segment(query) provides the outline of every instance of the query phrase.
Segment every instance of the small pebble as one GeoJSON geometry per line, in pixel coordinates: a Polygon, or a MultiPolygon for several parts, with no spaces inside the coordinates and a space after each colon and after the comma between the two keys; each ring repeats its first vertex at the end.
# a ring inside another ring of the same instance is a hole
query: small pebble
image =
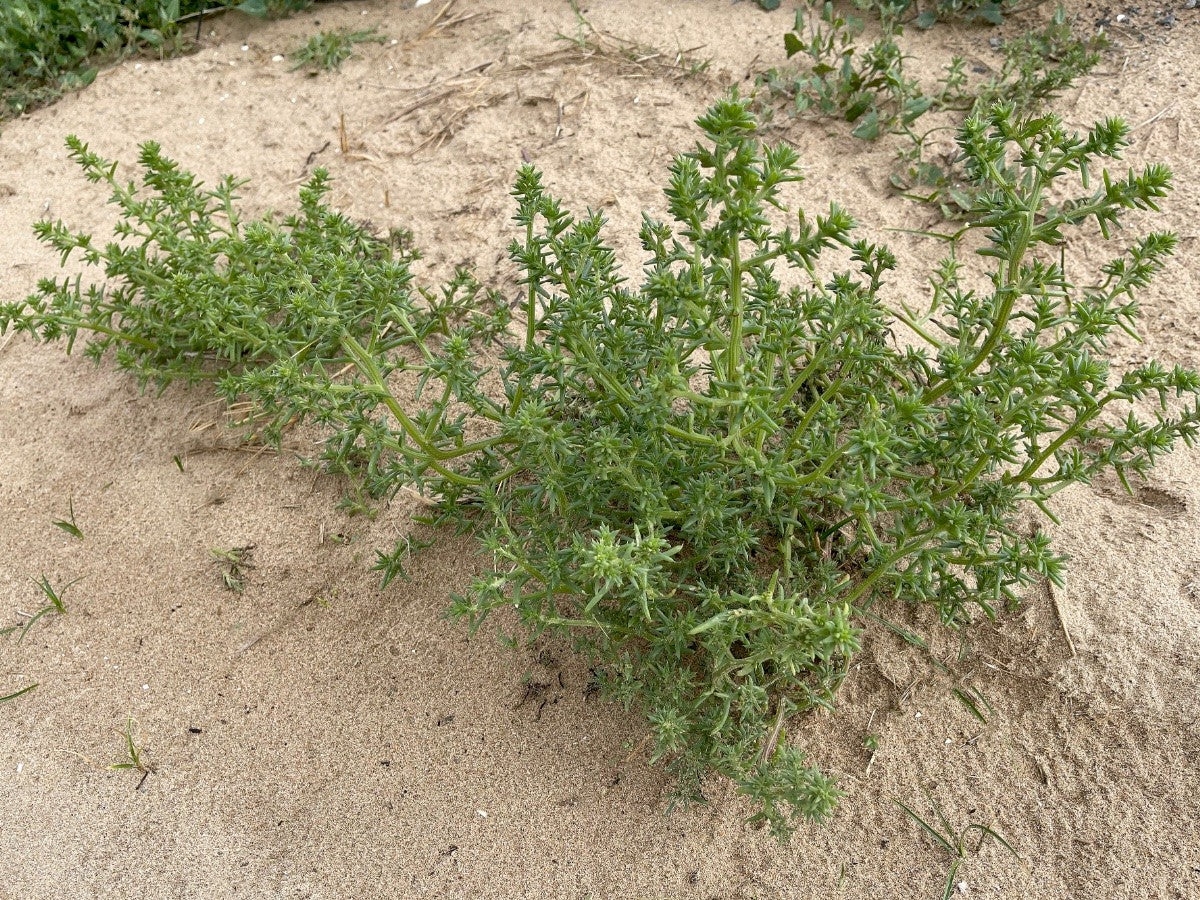
{"type": "Polygon", "coordinates": [[[272,56],[272,62],[279,62],[283,61],[285,57],[280,54],[276,54],[272,56]]]}
{"type": "Polygon", "coordinates": [[[249,48],[248,44],[244,44],[242,45],[241,46],[241,50],[244,52],[249,50],[249,48]]]}
{"type": "Polygon", "coordinates": [[[485,811],[481,809],[476,811],[478,816],[482,818],[487,818],[489,814],[485,811]]]}

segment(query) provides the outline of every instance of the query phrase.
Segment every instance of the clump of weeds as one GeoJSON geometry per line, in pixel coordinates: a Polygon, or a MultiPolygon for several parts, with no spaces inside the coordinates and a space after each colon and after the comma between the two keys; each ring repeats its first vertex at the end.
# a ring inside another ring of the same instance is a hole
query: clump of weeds
{"type": "Polygon", "coordinates": [[[214,562],[219,566],[221,581],[225,589],[240,594],[244,592],[246,571],[254,567],[250,560],[255,544],[249,544],[227,548],[211,548],[210,554],[214,562]]]}
{"type": "Polygon", "coordinates": [[[354,31],[344,30],[322,32],[312,36],[305,44],[289,55],[294,64],[292,70],[307,69],[312,76],[322,71],[334,71],[340,69],[341,65],[353,55],[353,49],[356,44],[368,42],[383,43],[387,38],[377,33],[376,29],[354,31]]]}

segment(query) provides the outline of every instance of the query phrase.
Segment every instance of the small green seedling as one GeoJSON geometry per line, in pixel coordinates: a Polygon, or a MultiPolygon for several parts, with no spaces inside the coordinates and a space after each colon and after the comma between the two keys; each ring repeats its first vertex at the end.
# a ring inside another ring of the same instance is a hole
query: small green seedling
{"type": "Polygon", "coordinates": [[[977,831],[980,837],[974,851],[979,852],[986,837],[992,837],[1020,861],[1020,855],[1003,837],[992,828],[973,822],[956,833],[938,804],[930,801],[944,833],[934,828],[910,808],[899,800],[893,801],[910,817],[929,834],[936,844],[951,854],[953,858],[941,900],[949,900],[954,890],[956,876],[967,855],[966,838],[973,831],[977,831]]]}
{"type": "Polygon", "coordinates": [[[249,560],[255,544],[249,544],[242,546],[226,549],[220,548],[212,548],[210,552],[214,560],[221,565],[221,576],[222,582],[226,589],[241,594],[245,589],[245,570],[253,567],[249,560]]]}
{"type": "Polygon", "coordinates": [[[22,641],[35,623],[41,618],[50,613],[66,614],[67,610],[62,600],[62,595],[73,585],[82,579],[77,578],[61,588],[56,590],[44,574],[38,579],[31,579],[43,594],[50,601],[30,617],[21,629],[18,639],[18,644],[22,641]]]}
{"type": "Polygon", "coordinates": [[[321,71],[332,71],[340,69],[341,64],[353,55],[354,44],[369,42],[382,43],[387,39],[373,28],[368,30],[352,31],[343,30],[322,32],[312,36],[307,43],[290,54],[290,58],[295,64],[291,71],[306,68],[314,75],[321,71]]]}
{"type": "Polygon", "coordinates": [[[870,733],[863,739],[863,746],[869,755],[865,771],[866,774],[869,775],[876,759],[878,753],[880,740],[880,735],[875,733],[870,733]]]}
{"type": "Polygon", "coordinates": [[[135,791],[141,788],[148,776],[156,771],[155,766],[147,759],[145,750],[136,744],[132,732],[134,719],[128,718],[125,730],[121,734],[124,739],[124,757],[118,762],[109,765],[108,769],[113,771],[132,770],[142,773],[142,777],[135,789],[135,791]]]}
{"type": "Polygon", "coordinates": [[[82,540],[84,539],[83,533],[76,523],[72,497],[69,501],[69,514],[67,519],[63,520],[54,520],[52,524],[75,538],[82,540]]]}

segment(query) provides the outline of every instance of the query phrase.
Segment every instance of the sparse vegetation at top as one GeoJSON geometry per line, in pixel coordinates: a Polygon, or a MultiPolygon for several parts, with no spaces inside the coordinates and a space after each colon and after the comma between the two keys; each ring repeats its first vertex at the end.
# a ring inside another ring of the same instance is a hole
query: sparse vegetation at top
{"type": "Polygon", "coordinates": [[[306,8],[313,0],[106,0],[6,0],[0,7],[0,118],[50,103],[64,93],[89,84],[96,76],[99,66],[140,50],[171,56],[187,47],[184,23],[205,13],[231,9],[258,16],[278,16],[306,8]]]}
{"type": "MultiPolygon", "coordinates": [[[[997,25],[1002,24],[1006,16],[1027,10],[1043,4],[1046,0],[939,0],[932,4],[915,2],[915,0],[851,0],[852,5],[861,11],[870,11],[881,18],[899,21],[912,21],[918,28],[925,29],[932,28],[938,21],[956,21],[960,22],[997,25]]],[[[756,0],[759,6],[768,11],[777,10],[781,5],[781,0],[756,0]]]]}
{"type": "Polygon", "coordinates": [[[1047,0],[936,0],[932,4],[913,0],[852,0],[853,5],[860,10],[872,11],[881,18],[913,22],[918,28],[929,29],[940,21],[956,21],[971,24],[1001,25],[1007,16],[1027,10],[1043,4],[1047,0]]]}
{"type": "Polygon", "coordinates": [[[352,56],[354,45],[366,42],[381,43],[386,39],[374,29],[353,31],[343,30],[321,32],[313,36],[302,46],[291,53],[290,57],[294,64],[293,70],[304,68],[315,74],[320,71],[333,71],[339,69],[343,63],[352,56]]]}
{"type": "Polygon", "coordinates": [[[998,102],[1010,103],[1019,118],[1043,113],[1052,100],[1098,63],[1107,39],[1100,32],[1087,38],[1076,34],[1064,8],[1059,4],[1044,25],[999,44],[1003,57],[998,69],[972,83],[962,57],[951,58],[936,86],[925,88],[909,71],[899,41],[903,34],[896,7],[881,6],[880,36],[865,47],[862,42],[863,21],[836,11],[831,1],[797,9],[794,28],[783,36],[787,57],[803,59],[801,66],[767,70],[759,79],[769,98],[788,98],[792,113],[844,119],[858,138],[871,141],[892,133],[902,139],[891,181],[897,189],[923,201],[936,204],[948,218],[960,216],[972,207],[961,157],[935,160],[929,152],[930,136],[955,128],[965,115],[983,112],[998,102]]]}
{"type": "MultiPolygon", "coordinates": [[[[414,285],[408,241],[376,238],[325,206],[326,176],[319,172],[301,192],[301,213],[282,222],[241,220],[232,177],[208,189],[147,143],[140,188],[76,139],[69,146],[89,179],[110,185],[124,243],[100,244],[60,223],[40,222],[37,234],[67,261],[74,255],[104,271],[108,287],[46,278],[30,298],[0,306],[0,331],[15,329],[111,358],[145,383],[210,379],[227,399],[252,403],[268,439],[304,418],[326,427],[325,462],[379,499],[413,486],[438,503],[428,522],[473,530],[491,566],[450,607],[475,630],[504,610],[529,638],[551,630],[568,635],[596,667],[607,694],[648,716],[657,759],[677,775],[682,797],[700,797],[707,772],[732,778],[776,835],[831,814],[839,789],[786,735],[793,714],[833,704],[866,628],[885,627],[903,603],[930,607],[949,628],[995,616],[1032,579],[1061,580],[1063,563],[1043,534],[1018,527],[1021,511],[1108,469],[1123,479],[1143,474],[1178,441],[1196,438],[1200,376],[1152,362],[1114,373],[1104,352],[1114,330],[1135,331],[1138,294],[1176,245],[1170,233],[1143,234],[1098,268],[1072,271],[1061,245],[1086,228],[1111,238],[1128,210],[1155,210],[1171,179],[1160,164],[1123,175],[1106,171],[1126,143],[1127,128],[1110,119],[1077,136],[1052,116],[1023,117],[1003,103],[970,115],[957,135],[973,197],[965,234],[935,271],[928,296],[892,310],[880,298],[895,259],[886,248],[856,238],[851,214],[835,206],[813,217],[788,205],[798,159],[789,146],[764,146],[748,102],[730,97],[698,119],[702,143],[674,160],[665,190],[672,223],[643,220],[644,278],[634,285],[620,272],[598,213],[576,218],[549,193],[535,168],[522,167],[513,190],[519,233],[509,252],[521,275],[517,308],[463,271],[438,290],[414,285]]],[[[402,576],[407,543],[379,558],[385,580],[402,576]]]]}

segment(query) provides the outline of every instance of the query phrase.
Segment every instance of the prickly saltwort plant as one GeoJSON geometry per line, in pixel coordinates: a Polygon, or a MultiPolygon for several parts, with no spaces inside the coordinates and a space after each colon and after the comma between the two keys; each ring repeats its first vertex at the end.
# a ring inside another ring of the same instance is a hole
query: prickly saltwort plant
{"type": "MultiPolygon", "coordinates": [[[[1055,117],[1020,118],[1002,104],[967,120],[958,139],[977,197],[961,245],[978,253],[985,272],[954,257],[939,265],[925,301],[890,309],[879,297],[893,254],[854,236],[851,216],[836,206],[815,218],[789,210],[783,192],[800,179],[794,150],[762,145],[746,101],[720,101],[697,121],[705,141],[674,160],[666,193],[673,225],[645,218],[640,236],[647,259],[640,285],[624,279],[598,213],[576,219],[546,191],[538,171],[524,166],[514,187],[520,236],[510,251],[523,276],[512,324],[507,301],[460,274],[441,294],[413,289],[407,261],[321,205],[321,176],[303,194],[303,214],[280,227],[265,221],[239,228],[229,182],[207,193],[147,145],[149,201],[116,184],[109,166],[74,146],[90,177],[112,181],[128,241],[100,250],[60,226],[39,226],[50,245],[104,266],[114,289],[46,281],[31,299],[0,308],[0,328],[18,327],[48,339],[92,331],[96,356],[109,349],[142,379],[214,376],[227,397],[252,400],[277,436],[287,422],[308,416],[331,429],[325,456],[380,497],[412,485],[439,501],[432,519],[476,532],[491,565],[450,607],[475,630],[499,610],[513,610],[528,635],[565,632],[592,661],[610,695],[647,713],[656,750],[690,796],[712,770],[733,780],[776,834],[829,815],[840,792],[785,734],[793,714],[833,704],[865,628],[893,603],[927,604],[951,627],[994,614],[1034,578],[1061,579],[1062,563],[1043,534],[1017,528],[1019,512],[1105,470],[1140,476],[1179,439],[1195,439],[1200,376],[1153,362],[1113,374],[1104,353],[1113,329],[1133,330],[1138,292],[1160,268],[1176,242],[1168,233],[1148,233],[1078,286],[1064,268],[1063,242],[1086,227],[1111,235],[1128,209],[1156,209],[1171,177],[1162,165],[1116,179],[1100,166],[1119,155],[1127,129],[1114,119],[1074,136],[1055,117]],[[829,254],[851,260],[850,268],[828,276],[829,254]]],[[[401,574],[408,544],[378,559],[386,580],[401,574]]]]}

